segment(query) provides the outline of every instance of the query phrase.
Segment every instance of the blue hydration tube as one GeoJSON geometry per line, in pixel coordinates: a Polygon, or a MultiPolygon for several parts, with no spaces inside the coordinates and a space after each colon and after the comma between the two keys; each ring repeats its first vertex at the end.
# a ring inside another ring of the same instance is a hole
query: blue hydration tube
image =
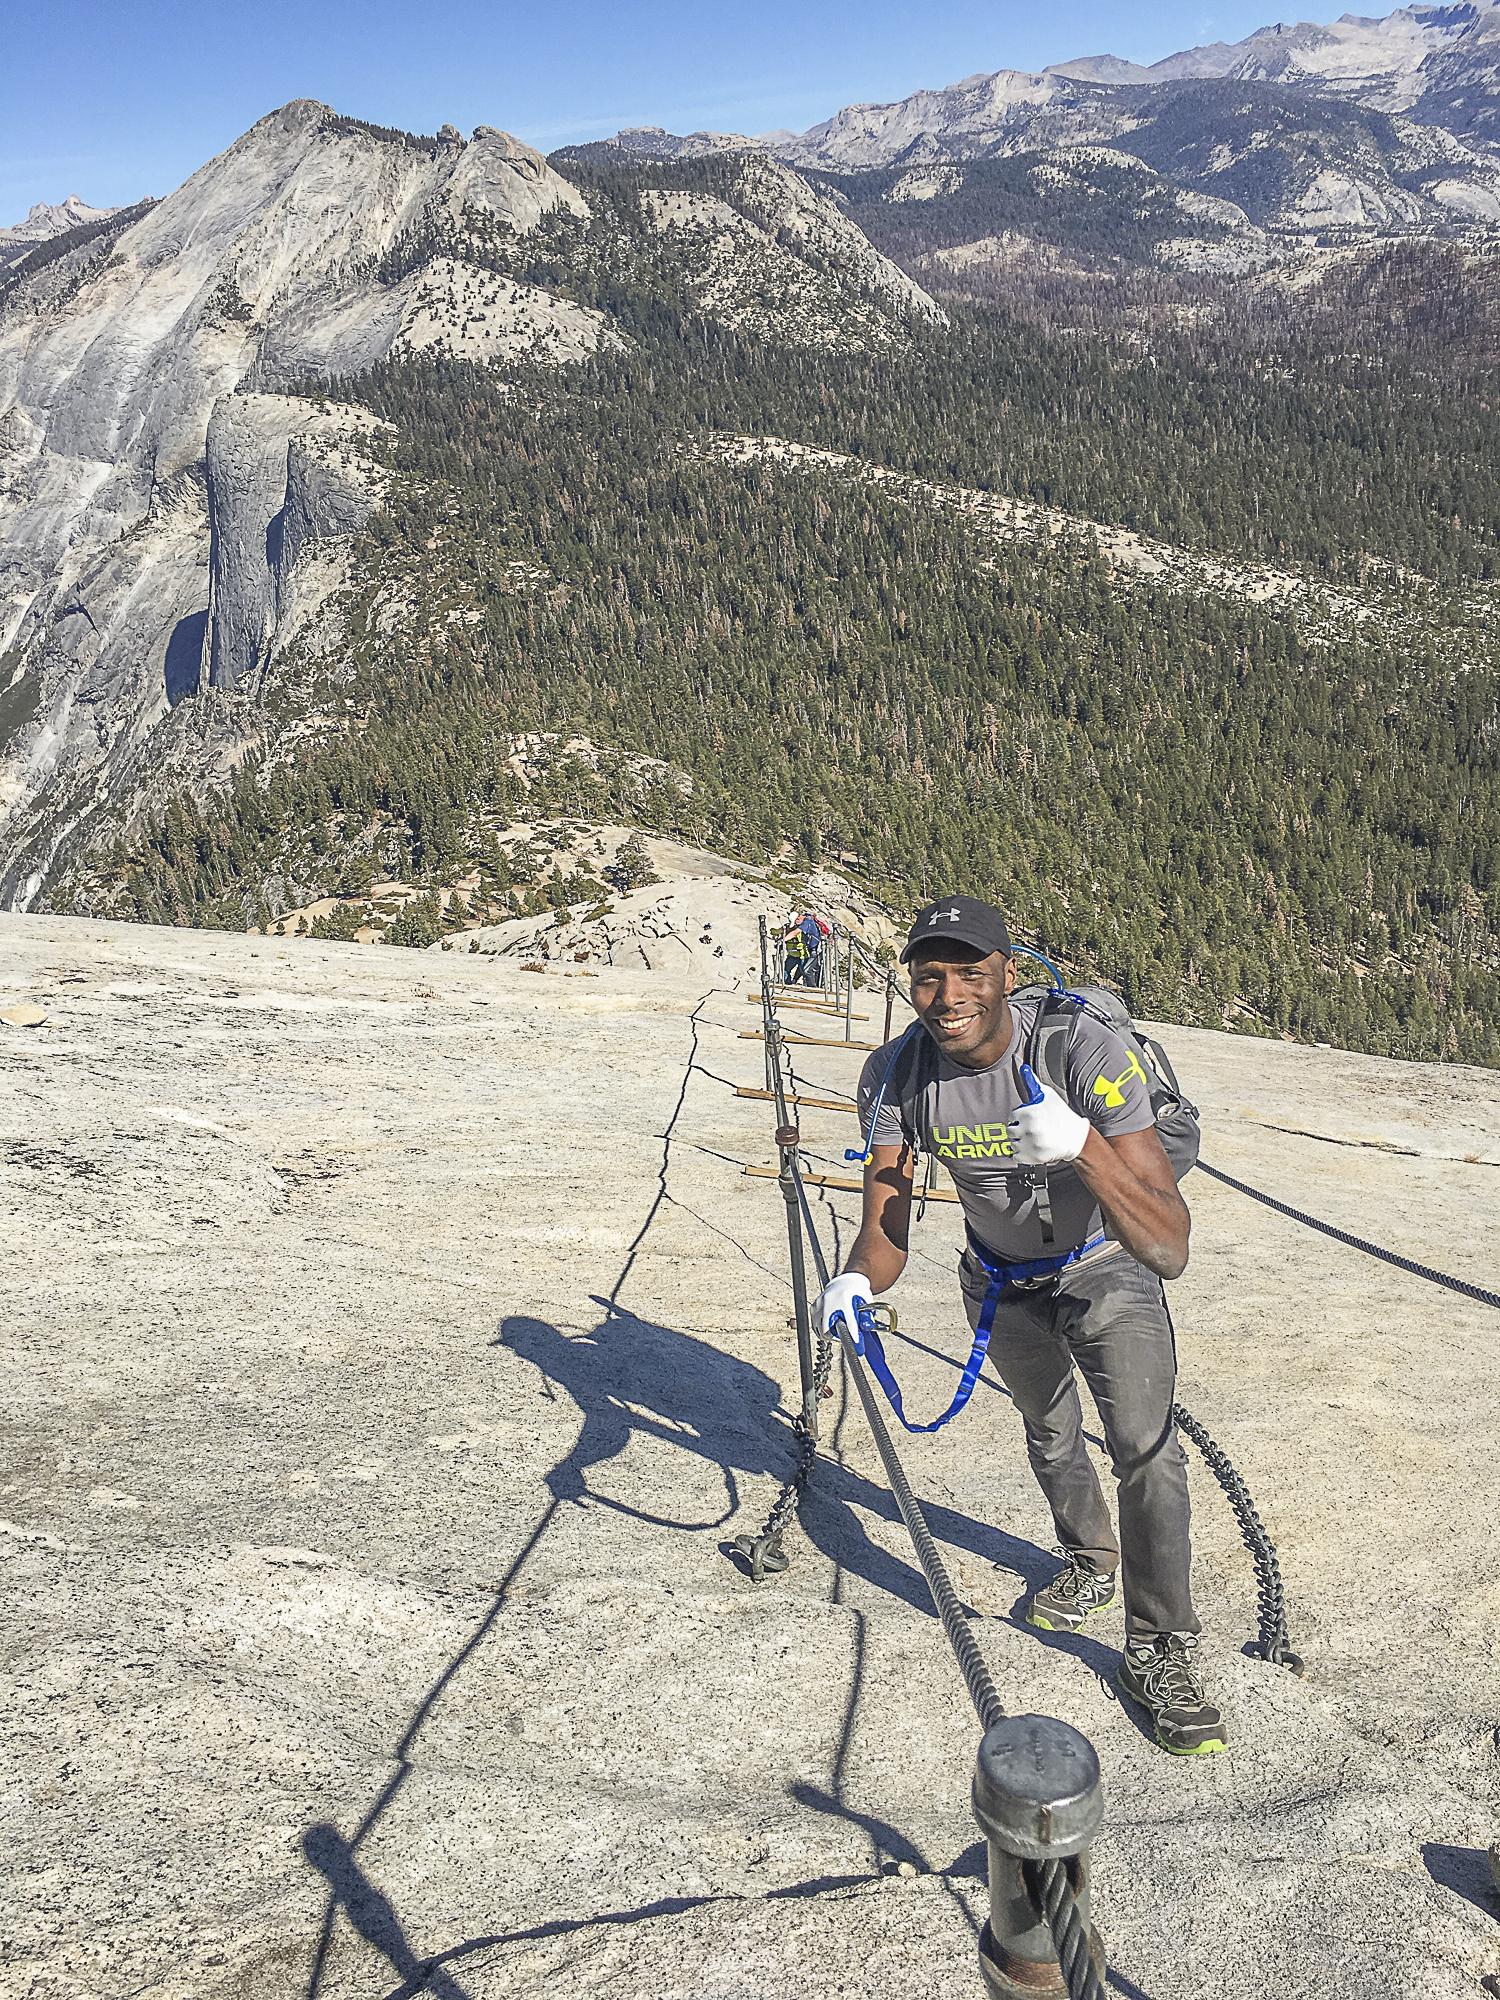
{"type": "Polygon", "coordinates": [[[857,1149],[845,1149],[845,1162],[867,1165],[870,1161],[874,1131],[895,1067],[905,1049],[915,1035],[926,1033],[919,1019],[909,1025],[897,1041],[887,1065],[871,1110],[868,1127],[863,1136],[863,1145],[857,1149]]]}
{"type": "Polygon", "coordinates": [[[1013,944],[1013,952],[1033,959],[1044,965],[1054,981],[1057,989],[1066,989],[1066,983],[1059,969],[1047,955],[1037,948],[1017,942],[1013,944]]]}

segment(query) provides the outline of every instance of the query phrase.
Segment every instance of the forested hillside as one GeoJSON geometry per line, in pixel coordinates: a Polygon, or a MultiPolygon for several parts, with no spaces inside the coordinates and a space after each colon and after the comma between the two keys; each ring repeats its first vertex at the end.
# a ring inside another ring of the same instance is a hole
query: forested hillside
{"type": "MultiPolygon", "coordinates": [[[[480,815],[520,801],[508,757],[521,731],[575,732],[610,750],[668,760],[693,781],[639,786],[619,761],[559,766],[527,809],[622,815],[710,841],[749,858],[853,854],[866,884],[904,907],[950,887],[990,894],[1074,968],[1118,982],[1134,1010],[1189,1022],[1238,1025],[1387,1052],[1500,1063],[1500,706],[1487,581],[1500,557],[1499,420],[1474,385],[1435,380],[1410,358],[1276,351],[1228,368],[1221,356],[1050,332],[981,306],[847,354],[735,335],[694,309],[691,261],[639,223],[639,172],[590,181],[593,221],[560,216],[527,248],[495,239],[496,266],[616,313],[632,347],[550,372],[407,359],[338,386],[394,425],[391,499],[370,526],[338,656],[282,662],[262,697],[298,742],[244,769],[229,797],[173,809],[52,890],[53,907],[111,908],[152,921],[254,922],[268,878],[337,887],[371,853],[436,881],[498,858],[480,815]],[[1041,550],[990,536],[961,515],[807,463],[724,464],[704,447],[727,432],[793,438],[948,483],[989,488],[1195,546],[1303,570],[1306,613],[1123,577],[1081,535],[1041,550]],[[1363,620],[1316,608],[1327,586],[1365,591],[1363,620]]],[[[714,187],[712,162],[676,167],[672,184],[714,187]]]]}

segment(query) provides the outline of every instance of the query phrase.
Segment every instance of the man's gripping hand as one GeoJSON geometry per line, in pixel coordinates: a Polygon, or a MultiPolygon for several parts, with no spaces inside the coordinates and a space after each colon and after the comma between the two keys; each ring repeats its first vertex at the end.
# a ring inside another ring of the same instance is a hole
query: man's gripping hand
{"type": "Polygon", "coordinates": [[[1013,1112],[1007,1135],[1014,1148],[1014,1158],[1022,1165],[1030,1167],[1065,1164],[1079,1157],[1091,1128],[1088,1120],[1073,1111],[1057,1092],[1039,1082],[1028,1065],[1022,1063],[1019,1075],[1031,1094],[1028,1102],[1013,1112]]]}
{"type": "Polygon", "coordinates": [[[864,1354],[863,1337],[859,1322],[859,1311],[868,1309],[871,1283],[868,1277],[858,1272],[847,1272],[832,1279],[820,1296],[818,1303],[819,1323],[824,1334],[834,1339],[838,1339],[839,1329],[833,1323],[841,1315],[858,1354],[864,1354]]]}

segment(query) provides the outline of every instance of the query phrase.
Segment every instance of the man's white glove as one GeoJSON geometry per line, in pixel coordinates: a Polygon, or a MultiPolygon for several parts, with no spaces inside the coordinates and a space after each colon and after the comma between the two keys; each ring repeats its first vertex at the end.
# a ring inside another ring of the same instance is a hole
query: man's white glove
{"type": "Polygon", "coordinates": [[[1074,1112],[1061,1096],[1050,1087],[1039,1083],[1029,1066],[1023,1063],[1019,1074],[1031,1094],[1029,1101],[1012,1114],[1007,1135],[1014,1147],[1014,1157],[1022,1166],[1035,1167],[1064,1164],[1079,1157],[1090,1130],[1089,1120],[1074,1112]]]}
{"type": "Polygon", "coordinates": [[[824,1334],[837,1340],[839,1330],[833,1324],[835,1317],[841,1314],[857,1353],[864,1354],[863,1338],[858,1319],[858,1309],[868,1307],[871,1282],[863,1273],[848,1272],[832,1279],[820,1296],[818,1303],[819,1323],[824,1334]]]}

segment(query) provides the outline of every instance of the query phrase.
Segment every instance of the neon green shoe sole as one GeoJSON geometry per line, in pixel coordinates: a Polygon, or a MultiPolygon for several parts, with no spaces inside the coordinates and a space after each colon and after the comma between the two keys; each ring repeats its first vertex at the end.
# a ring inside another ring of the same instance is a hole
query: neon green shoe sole
{"type": "Polygon", "coordinates": [[[1124,1680],[1121,1673],[1117,1671],[1115,1685],[1119,1692],[1145,1710],[1152,1720],[1154,1738],[1158,1746],[1170,1754],[1181,1756],[1203,1756],[1227,1752],[1228,1746],[1227,1738],[1210,1736],[1197,1745],[1174,1743],[1163,1736],[1159,1723],[1150,1704],[1124,1680]]]}
{"type": "Polygon", "coordinates": [[[1112,1596],[1107,1602],[1092,1607],[1081,1614],[1076,1625],[1060,1622],[1054,1623],[1046,1617],[1033,1611],[1028,1611],[1024,1622],[1037,1629],[1060,1634],[1065,1636],[1082,1628],[1088,1619],[1114,1608],[1118,1598],[1112,1596]]]}

